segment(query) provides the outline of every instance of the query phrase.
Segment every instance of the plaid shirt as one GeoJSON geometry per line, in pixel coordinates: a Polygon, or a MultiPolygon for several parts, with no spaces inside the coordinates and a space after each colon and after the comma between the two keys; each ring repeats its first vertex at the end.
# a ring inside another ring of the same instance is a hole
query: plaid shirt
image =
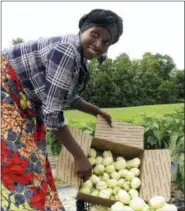
{"type": "Polygon", "coordinates": [[[77,94],[79,89],[78,80],[80,68],[82,68],[81,64],[80,45],[80,39],[78,35],[68,35],[61,37],[54,37],[42,39],[15,46],[11,50],[6,50],[2,53],[8,60],[10,65],[14,68],[20,79],[23,88],[28,97],[32,99],[33,102],[40,105],[38,111],[39,115],[43,120],[47,128],[47,129],[56,130],[66,124],[63,112],[63,109],[72,104],[75,99],[80,98],[77,94]]]}

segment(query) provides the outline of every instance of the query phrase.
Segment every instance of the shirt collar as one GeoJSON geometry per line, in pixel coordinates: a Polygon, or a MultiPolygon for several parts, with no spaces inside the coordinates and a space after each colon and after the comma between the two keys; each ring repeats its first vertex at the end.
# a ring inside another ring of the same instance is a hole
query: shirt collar
{"type": "Polygon", "coordinates": [[[76,48],[78,53],[79,53],[81,60],[81,64],[86,66],[87,69],[88,64],[87,59],[83,58],[83,62],[82,59],[83,55],[81,42],[80,37],[80,35],[78,34],[70,34],[63,36],[63,39],[62,39],[65,43],[66,41],[72,43],[76,48]]]}

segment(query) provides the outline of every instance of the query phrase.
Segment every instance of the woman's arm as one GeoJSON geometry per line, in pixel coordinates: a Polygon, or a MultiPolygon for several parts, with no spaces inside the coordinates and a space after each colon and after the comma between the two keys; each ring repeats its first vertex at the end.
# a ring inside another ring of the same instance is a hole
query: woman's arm
{"type": "Polygon", "coordinates": [[[83,112],[87,113],[96,117],[99,113],[100,114],[101,111],[100,108],[99,108],[96,106],[90,103],[89,103],[83,99],[82,98],[78,98],[73,102],[73,106],[77,109],[83,112]]]}
{"type": "Polygon", "coordinates": [[[54,131],[54,133],[57,139],[58,140],[66,147],[69,152],[73,155],[74,159],[85,157],[85,155],[83,151],[76,141],[73,137],[67,125],[66,125],[62,127],[57,131],[54,131]]]}
{"type": "Polygon", "coordinates": [[[62,142],[62,143],[66,148],[73,156],[75,161],[76,172],[85,182],[91,175],[92,171],[92,167],[89,162],[86,155],[85,155],[83,151],[71,134],[66,124],[65,126],[61,127],[58,131],[54,131],[55,136],[58,141],[62,142]]]}
{"type": "Polygon", "coordinates": [[[102,110],[98,107],[88,102],[81,98],[77,98],[76,101],[75,99],[72,105],[77,109],[83,112],[87,113],[96,117],[98,116],[96,115],[101,115],[108,123],[111,127],[112,125],[112,123],[111,116],[107,113],[102,110]]]}
{"type": "Polygon", "coordinates": [[[86,180],[90,177],[92,168],[88,160],[83,151],[76,141],[73,137],[65,123],[65,118],[63,113],[63,109],[65,105],[65,100],[68,94],[68,93],[72,78],[72,70],[74,69],[75,57],[75,50],[73,45],[67,43],[59,44],[52,49],[48,55],[47,60],[48,58],[47,67],[45,81],[45,97],[42,102],[42,119],[46,126],[46,128],[53,131],[55,135],[57,140],[61,142],[73,156],[75,161],[76,172],[82,179],[86,180]]]}

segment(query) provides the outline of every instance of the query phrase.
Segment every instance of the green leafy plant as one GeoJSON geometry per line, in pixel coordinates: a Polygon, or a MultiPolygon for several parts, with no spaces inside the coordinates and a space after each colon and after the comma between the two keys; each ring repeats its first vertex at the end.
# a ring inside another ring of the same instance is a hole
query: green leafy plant
{"type": "Polygon", "coordinates": [[[176,148],[172,150],[172,155],[171,153],[172,161],[173,162],[177,165],[177,173],[175,182],[176,182],[178,188],[184,192],[184,179],[185,181],[184,174],[184,156],[185,152],[184,145],[184,137],[182,137],[180,142],[181,144],[178,144],[176,148]]]}
{"type": "Polygon", "coordinates": [[[55,136],[52,131],[47,131],[46,134],[47,144],[51,150],[52,154],[52,155],[56,156],[60,154],[61,149],[62,145],[59,141],[56,140],[55,136]]]}
{"type": "Polygon", "coordinates": [[[177,110],[175,113],[171,114],[167,114],[165,115],[161,118],[149,117],[143,116],[143,120],[142,125],[145,129],[145,148],[150,148],[148,149],[155,148],[164,148],[175,149],[178,144],[182,144],[182,139],[184,135],[183,133],[184,123],[184,114],[181,110],[177,110]]]}
{"type": "Polygon", "coordinates": [[[82,131],[86,132],[90,135],[93,136],[95,135],[95,123],[87,123],[85,126],[84,124],[80,126],[80,129],[82,129],[82,131]]]}

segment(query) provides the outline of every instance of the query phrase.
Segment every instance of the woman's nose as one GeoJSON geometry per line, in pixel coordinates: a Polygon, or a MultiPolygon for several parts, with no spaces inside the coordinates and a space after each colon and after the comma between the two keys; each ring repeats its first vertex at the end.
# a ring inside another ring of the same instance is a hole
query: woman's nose
{"type": "Polygon", "coordinates": [[[99,40],[96,40],[95,44],[96,48],[97,51],[101,53],[103,51],[103,47],[101,39],[97,39],[99,40]]]}

